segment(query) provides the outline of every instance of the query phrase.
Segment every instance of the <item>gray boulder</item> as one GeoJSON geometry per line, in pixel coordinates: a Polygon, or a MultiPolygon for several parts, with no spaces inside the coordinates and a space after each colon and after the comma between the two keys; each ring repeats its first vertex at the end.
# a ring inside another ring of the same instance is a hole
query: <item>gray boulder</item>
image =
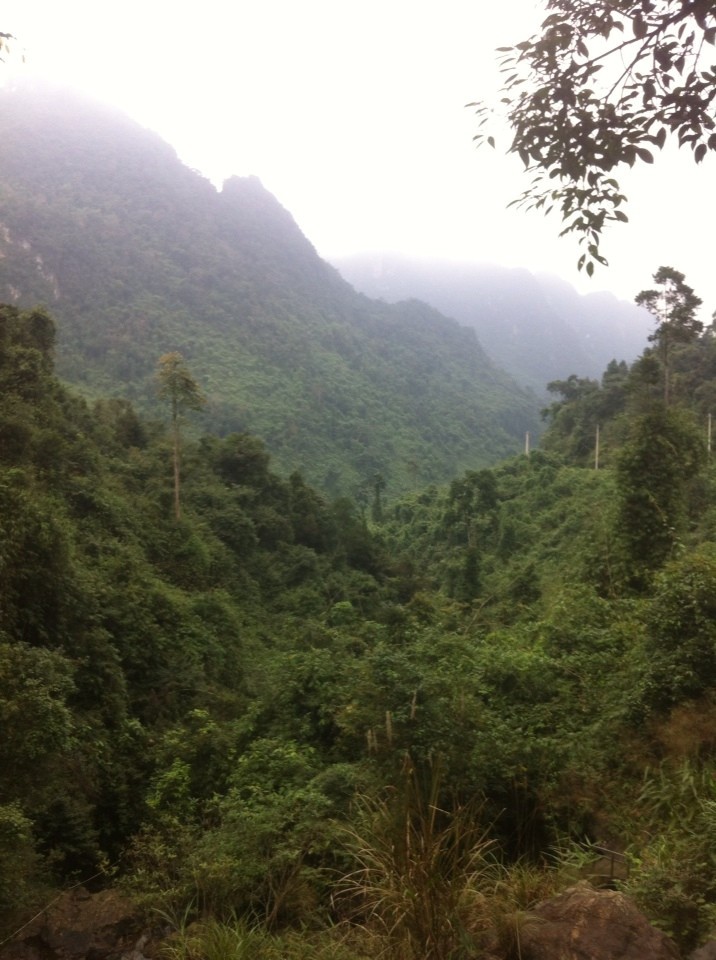
{"type": "Polygon", "coordinates": [[[521,934],[521,952],[523,960],[641,960],[679,960],[680,955],[674,943],[663,932],[652,926],[629,898],[618,892],[594,889],[588,883],[581,883],[551,900],[539,905],[534,911],[534,922],[526,923],[521,934]]]}

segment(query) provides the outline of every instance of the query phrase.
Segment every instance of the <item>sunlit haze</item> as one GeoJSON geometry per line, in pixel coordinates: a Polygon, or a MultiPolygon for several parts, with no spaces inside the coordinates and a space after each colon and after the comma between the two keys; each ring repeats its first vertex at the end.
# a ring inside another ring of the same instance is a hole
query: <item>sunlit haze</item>
{"type": "Polygon", "coordinates": [[[35,73],[70,84],[114,104],[173,144],[182,160],[219,184],[228,176],[255,174],[292,214],[323,257],[370,251],[386,251],[522,266],[561,275],[583,291],[609,289],[627,299],[651,283],[651,274],[663,263],[678,268],[705,302],[706,317],[716,308],[716,274],[709,237],[716,214],[713,157],[697,168],[687,155],[671,154],[623,176],[631,222],[608,233],[603,246],[611,264],[590,280],[576,271],[577,241],[557,239],[559,220],[506,208],[527,184],[520,162],[498,150],[474,147],[475,116],[464,104],[477,99],[500,100],[495,47],[524,39],[541,20],[542,4],[521,0],[487,5],[461,0],[363,0],[358,4],[328,0],[179,3],[160,0],[108,3],[10,0],[4,4],[0,29],[17,37],[6,73],[35,73]]]}

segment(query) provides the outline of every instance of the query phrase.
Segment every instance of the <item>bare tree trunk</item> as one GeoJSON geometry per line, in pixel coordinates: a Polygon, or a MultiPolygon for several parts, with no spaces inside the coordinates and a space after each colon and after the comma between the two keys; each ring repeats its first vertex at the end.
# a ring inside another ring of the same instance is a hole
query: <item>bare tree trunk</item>
{"type": "Polygon", "coordinates": [[[178,409],[176,403],[173,404],[172,419],[173,449],[174,492],[174,503],[175,519],[178,521],[181,517],[180,492],[180,441],[178,419],[178,409]]]}

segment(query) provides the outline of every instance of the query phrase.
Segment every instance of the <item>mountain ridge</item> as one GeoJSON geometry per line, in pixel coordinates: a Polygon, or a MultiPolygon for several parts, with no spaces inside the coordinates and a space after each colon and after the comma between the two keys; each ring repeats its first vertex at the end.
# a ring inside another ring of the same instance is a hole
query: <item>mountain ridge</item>
{"type": "Polygon", "coordinates": [[[171,349],[181,352],[210,400],[202,427],[220,433],[250,431],[264,438],[280,470],[299,470],[330,494],[354,492],[379,471],[395,491],[448,478],[463,469],[486,465],[520,450],[524,431],[538,429],[535,400],[487,358],[474,332],[424,304],[389,306],[356,293],[331,265],[321,260],[292,217],[255,177],[229,179],[221,191],[179,162],[174,150],[153,133],[95,103],[57,92],[16,90],[0,94],[0,121],[7,132],[0,161],[0,297],[24,308],[43,301],[59,322],[57,373],[90,397],[114,395],[130,399],[144,412],[158,413],[153,377],[157,358],[171,349]]]}
{"type": "Polygon", "coordinates": [[[580,295],[566,280],[547,274],[533,274],[525,268],[475,262],[399,256],[393,254],[367,253],[330,260],[348,281],[367,295],[393,302],[410,297],[420,298],[442,312],[475,329],[479,339],[489,356],[523,385],[542,394],[548,381],[567,378],[571,373],[599,378],[611,359],[632,361],[643,349],[653,323],[647,312],[604,291],[580,295]]]}

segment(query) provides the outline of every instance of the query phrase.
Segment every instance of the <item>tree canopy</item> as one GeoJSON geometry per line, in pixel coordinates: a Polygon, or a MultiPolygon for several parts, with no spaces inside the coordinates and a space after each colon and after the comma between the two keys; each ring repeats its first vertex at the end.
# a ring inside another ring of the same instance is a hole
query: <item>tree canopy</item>
{"type": "MultiPolygon", "coordinates": [[[[273,471],[267,447],[249,433],[182,437],[182,515],[174,519],[167,457],[174,425],[143,421],[126,399],[83,400],[53,376],[54,324],[47,312],[0,304],[0,770],[0,938],[9,942],[61,887],[120,884],[145,906],[181,920],[175,938],[182,957],[250,956],[256,960],[360,960],[379,955],[391,960],[477,956],[514,957],[514,942],[493,951],[494,936],[562,886],[592,854],[582,843],[618,839],[634,866],[623,888],[676,939],[684,957],[713,933],[716,885],[711,863],[716,795],[716,465],[709,457],[703,423],[716,395],[716,338],[694,329],[672,344],[673,402],[668,408],[658,395],[661,358],[653,344],[632,368],[613,360],[600,382],[572,375],[550,384],[549,445],[490,469],[474,469],[396,501],[387,475],[372,473],[374,519],[345,497],[329,503],[294,471],[286,480],[273,471]],[[592,454],[597,423],[603,455],[597,470],[592,454]]],[[[661,267],[663,323],[687,322],[689,290],[677,270],[661,267]]],[[[166,402],[197,399],[196,384],[180,353],[162,355],[166,402]]]]}
{"type": "Polygon", "coordinates": [[[182,356],[179,352],[174,351],[161,356],[158,362],[157,371],[158,394],[160,398],[168,400],[171,408],[172,422],[175,423],[183,409],[199,410],[205,401],[198,385],[190,373],[182,356]]]}
{"type": "Polygon", "coordinates": [[[636,303],[645,307],[657,320],[659,325],[656,332],[650,339],[657,340],[664,335],[664,331],[667,326],[674,332],[675,339],[687,342],[698,336],[703,330],[703,323],[696,319],[696,312],[703,302],[685,282],[684,274],[668,266],[662,266],[652,277],[660,289],[642,290],[635,299],[636,303]]]}
{"type": "Polygon", "coordinates": [[[391,493],[449,479],[456,470],[489,464],[520,449],[525,431],[538,431],[537,403],[486,356],[474,332],[421,303],[388,304],[366,300],[321,259],[289,214],[257,180],[236,177],[220,193],[198,173],[183,166],[169,145],[120,114],[72,92],[20,85],[0,93],[0,204],[4,229],[0,234],[0,300],[11,301],[22,290],[21,307],[44,303],[53,309],[62,332],[57,358],[59,376],[97,396],[109,393],[131,399],[143,413],[156,417],[160,401],[152,382],[155,360],[168,350],[179,350],[211,397],[201,428],[221,434],[249,431],[264,438],[280,470],[298,470],[332,496],[352,494],[378,470],[384,475],[391,493]]]}
{"type": "MultiPolygon", "coordinates": [[[[508,152],[517,153],[533,177],[530,185],[514,203],[530,209],[559,210],[564,223],[562,234],[575,232],[583,249],[577,265],[592,274],[596,263],[607,263],[600,251],[600,239],[606,224],[628,220],[622,208],[626,199],[612,172],[623,164],[653,163],[655,148],[661,149],[670,136],[692,151],[696,163],[716,147],[716,66],[711,48],[716,40],[716,3],[709,0],[547,0],[548,15],[535,35],[513,46],[499,48],[506,77],[502,96],[513,138],[508,152]]],[[[487,105],[476,104],[483,125],[491,119],[487,105]]],[[[494,137],[479,132],[475,140],[494,143],[494,137]]]]}
{"type": "Polygon", "coordinates": [[[659,289],[642,290],[635,298],[636,303],[646,308],[657,320],[657,329],[648,339],[657,344],[660,350],[664,369],[664,398],[667,406],[670,398],[670,348],[672,344],[694,342],[703,331],[703,323],[695,317],[702,301],[685,281],[685,275],[669,266],[663,266],[652,276],[659,289]]]}
{"type": "Polygon", "coordinates": [[[192,376],[181,354],[175,351],[163,355],[159,358],[156,376],[159,397],[168,401],[170,405],[171,414],[173,445],[174,494],[174,509],[176,518],[179,519],[181,514],[180,499],[180,441],[179,420],[183,410],[199,410],[206,401],[197,383],[192,376]]]}

